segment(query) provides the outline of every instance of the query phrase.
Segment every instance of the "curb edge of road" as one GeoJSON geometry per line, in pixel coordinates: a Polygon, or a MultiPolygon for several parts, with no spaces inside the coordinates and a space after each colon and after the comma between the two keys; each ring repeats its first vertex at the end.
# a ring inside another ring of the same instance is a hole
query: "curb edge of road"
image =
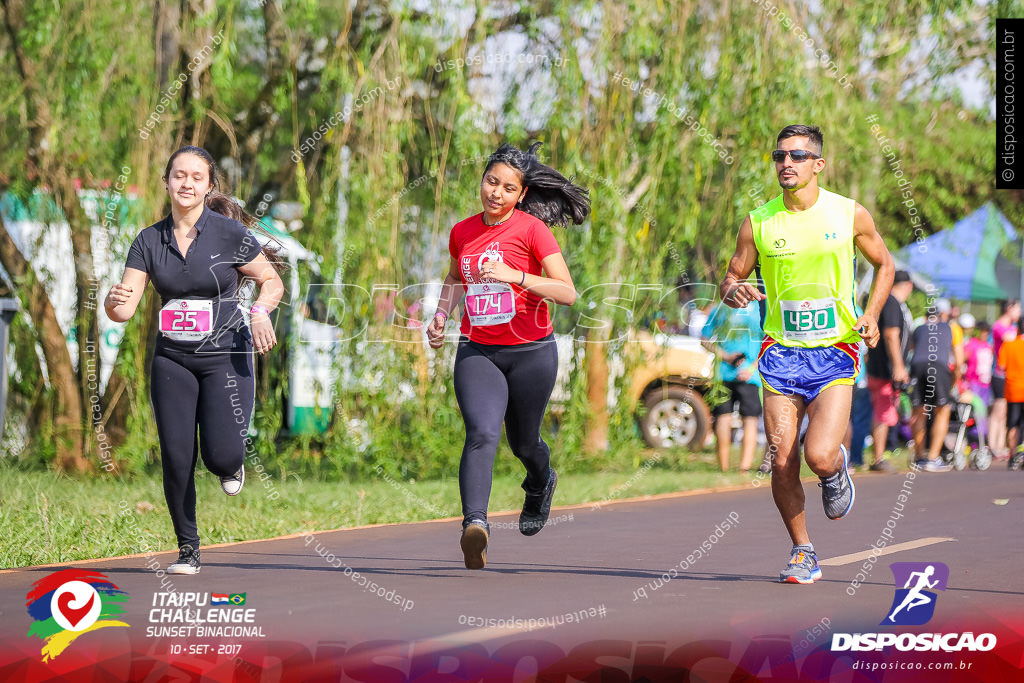
{"type": "MultiPolygon", "coordinates": [[[[740,491],[748,489],[756,490],[751,481],[747,483],[646,495],[609,501],[595,501],[552,507],[552,511],[591,508],[596,504],[602,507],[627,503],[649,502],[702,495],[740,491]]],[[[461,517],[447,517],[436,519],[372,524],[334,529],[307,531],[276,537],[227,542],[202,546],[203,550],[245,545],[262,542],[285,540],[304,537],[310,534],[316,535],[388,527],[440,523],[444,522],[459,521],[461,517]]],[[[149,557],[159,554],[176,552],[175,548],[147,553],[140,553],[109,557],[84,559],[66,562],[16,567],[0,569],[0,575],[25,571],[66,567],[110,561],[149,557]]],[[[512,510],[493,513],[489,513],[489,518],[519,514],[520,510],[512,510]]],[[[817,481],[817,477],[805,477],[801,479],[804,483],[817,481]]]]}

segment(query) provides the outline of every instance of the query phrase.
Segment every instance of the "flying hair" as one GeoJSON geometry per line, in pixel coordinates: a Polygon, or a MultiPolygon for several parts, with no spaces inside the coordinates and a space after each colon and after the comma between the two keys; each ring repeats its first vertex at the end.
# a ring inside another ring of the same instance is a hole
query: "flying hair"
{"type": "Polygon", "coordinates": [[[579,225],[586,219],[590,212],[589,190],[574,183],[572,178],[567,178],[555,169],[542,163],[535,152],[543,143],[539,141],[533,143],[525,152],[508,143],[503,143],[489,158],[483,174],[497,164],[505,164],[519,172],[522,186],[528,190],[517,208],[534,216],[550,226],[565,226],[570,222],[579,225]]]}

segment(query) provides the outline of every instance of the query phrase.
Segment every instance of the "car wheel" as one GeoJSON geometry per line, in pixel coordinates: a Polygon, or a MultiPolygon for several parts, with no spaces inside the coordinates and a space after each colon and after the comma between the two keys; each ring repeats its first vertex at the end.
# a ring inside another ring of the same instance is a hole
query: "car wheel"
{"type": "Polygon", "coordinates": [[[642,398],[646,410],[640,421],[640,427],[644,441],[651,447],[660,448],[685,446],[698,449],[702,447],[710,426],[711,418],[710,412],[701,395],[694,389],[668,385],[650,390],[642,398]]]}

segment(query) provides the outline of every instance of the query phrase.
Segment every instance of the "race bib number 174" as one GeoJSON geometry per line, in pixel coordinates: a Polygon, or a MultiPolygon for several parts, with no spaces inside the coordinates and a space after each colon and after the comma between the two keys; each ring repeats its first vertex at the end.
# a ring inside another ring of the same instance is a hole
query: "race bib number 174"
{"type": "Polygon", "coordinates": [[[513,291],[510,286],[504,283],[496,282],[494,283],[485,283],[469,284],[465,303],[471,326],[488,326],[510,322],[516,313],[513,291]]]}

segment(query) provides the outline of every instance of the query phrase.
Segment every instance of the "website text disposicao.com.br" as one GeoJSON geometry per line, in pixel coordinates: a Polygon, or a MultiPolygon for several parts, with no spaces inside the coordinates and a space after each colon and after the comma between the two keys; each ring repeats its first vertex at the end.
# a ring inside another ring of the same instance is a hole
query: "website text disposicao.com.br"
{"type": "Polygon", "coordinates": [[[853,662],[851,669],[859,671],[890,671],[894,670],[909,671],[931,671],[942,670],[946,671],[963,670],[970,670],[973,662],[961,660],[954,662],[932,662],[910,661],[853,662]]]}

